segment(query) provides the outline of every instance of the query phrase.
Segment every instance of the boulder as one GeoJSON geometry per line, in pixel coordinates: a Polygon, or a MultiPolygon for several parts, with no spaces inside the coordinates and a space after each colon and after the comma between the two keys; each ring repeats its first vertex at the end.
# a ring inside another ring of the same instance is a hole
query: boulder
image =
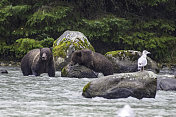
{"type": "MultiPolygon", "coordinates": [[[[134,72],[138,71],[138,59],[141,55],[142,53],[138,51],[130,50],[120,50],[116,51],[112,51],[105,54],[106,57],[110,60],[111,60],[114,66],[114,73],[121,73],[134,72]]],[[[159,73],[159,68],[156,62],[154,61],[149,57],[147,57],[148,63],[146,67],[145,68],[146,70],[150,70],[156,73],[159,73]]]]}
{"type": "Polygon", "coordinates": [[[69,64],[63,68],[61,72],[61,76],[63,77],[78,78],[97,78],[98,76],[99,75],[90,69],[84,66],[76,64],[77,65],[73,65],[69,64]]]}
{"type": "Polygon", "coordinates": [[[174,72],[176,72],[176,65],[162,64],[161,66],[160,73],[159,74],[163,75],[167,74],[170,75],[174,75],[174,72]]]}
{"type": "Polygon", "coordinates": [[[62,68],[66,66],[70,61],[71,54],[76,50],[79,50],[85,48],[89,49],[93,51],[94,51],[94,48],[93,47],[88,40],[84,34],[80,32],[76,31],[65,31],[55,42],[54,40],[53,49],[53,53],[56,63],[56,70],[62,70],[62,68]]]}
{"type": "Polygon", "coordinates": [[[83,88],[83,92],[82,95],[87,98],[98,97],[103,97],[109,99],[126,98],[130,96],[134,97],[138,99],[147,98],[155,98],[157,87],[157,79],[156,74],[150,71],[142,71],[144,72],[125,73],[117,74],[103,77],[90,82],[83,88]]]}
{"type": "Polygon", "coordinates": [[[164,78],[158,78],[157,81],[157,90],[171,91],[176,91],[176,79],[174,78],[168,78],[162,79],[164,78]]]}
{"type": "Polygon", "coordinates": [[[8,74],[8,71],[5,69],[0,69],[0,73],[3,74],[8,74]]]}

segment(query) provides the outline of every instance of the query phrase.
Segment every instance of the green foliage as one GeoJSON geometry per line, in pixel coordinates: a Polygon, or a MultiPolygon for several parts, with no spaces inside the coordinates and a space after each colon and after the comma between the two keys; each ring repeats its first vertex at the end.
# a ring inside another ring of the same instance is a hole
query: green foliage
{"type": "Polygon", "coordinates": [[[170,0],[142,0],[143,5],[144,4],[147,4],[151,6],[155,6],[161,3],[165,3],[169,1],[170,0]]]}
{"type": "Polygon", "coordinates": [[[83,32],[92,42],[96,40],[100,40],[106,44],[110,43],[114,43],[116,45],[113,50],[123,50],[121,49],[129,50],[127,49],[137,50],[141,51],[145,49],[152,52],[152,53],[151,57],[156,60],[161,62],[161,61],[165,62],[169,60],[169,59],[166,60],[162,58],[167,58],[172,57],[169,55],[174,55],[172,50],[169,53],[169,49],[174,50],[176,46],[172,46],[176,41],[176,37],[172,36],[173,35],[174,35],[176,30],[174,29],[176,28],[174,22],[170,20],[157,19],[151,20],[142,20],[136,23],[136,19],[127,20],[123,18],[119,18],[110,16],[110,17],[105,18],[98,20],[86,20],[84,19],[82,24],[81,25],[81,26],[85,25],[86,29],[83,27],[83,32]]]}
{"type": "Polygon", "coordinates": [[[7,37],[5,38],[12,36],[13,32],[15,33],[16,31],[16,29],[20,28],[20,30],[23,30],[19,32],[23,34],[24,32],[22,27],[19,27],[20,23],[19,25],[19,21],[23,22],[26,18],[26,15],[22,15],[28,12],[31,7],[28,5],[21,5],[15,6],[9,5],[7,6],[0,8],[0,23],[1,27],[0,28],[0,32],[3,33],[3,37],[7,37]]]}
{"type": "Polygon", "coordinates": [[[28,32],[27,30],[25,34],[26,36],[35,35],[39,35],[48,34],[50,36],[54,34],[60,33],[64,31],[65,30],[70,29],[70,24],[68,17],[72,10],[70,7],[58,6],[54,7],[48,6],[42,6],[41,8],[36,11],[33,15],[31,15],[26,23],[27,28],[28,32]]]}
{"type": "Polygon", "coordinates": [[[17,40],[16,41],[15,43],[11,45],[7,45],[5,42],[1,42],[0,45],[0,54],[1,52],[0,56],[6,60],[8,59],[12,59],[15,58],[17,60],[21,60],[24,55],[28,53],[26,52],[28,52],[33,49],[45,47],[52,47],[54,40],[53,38],[47,38],[43,40],[39,41],[33,39],[27,38],[21,38],[17,40]],[[14,58],[11,58],[12,57],[14,58]]]}
{"type": "Polygon", "coordinates": [[[129,29],[130,25],[129,25],[131,22],[127,20],[126,20],[123,18],[119,18],[112,16],[98,20],[86,20],[84,19],[80,27],[82,26],[84,28],[82,32],[91,40],[99,40],[99,39],[105,42],[119,42],[121,38],[124,34],[129,29]]]}
{"type": "Polygon", "coordinates": [[[12,58],[21,58],[28,50],[33,48],[28,46],[24,48],[21,47],[27,43],[34,46],[34,40],[42,46],[51,47],[54,40],[51,38],[58,38],[64,31],[69,30],[76,30],[81,32],[85,34],[88,38],[92,45],[96,46],[100,50],[108,49],[106,51],[131,49],[141,51],[145,49],[152,52],[151,57],[156,60],[162,62],[171,62],[176,61],[175,57],[176,43],[176,26],[175,22],[176,16],[176,7],[175,0],[142,0],[138,1],[134,0],[118,0],[120,1],[112,0],[89,0],[91,1],[83,0],[77,0],[79,1],[71,0],[67,1],[61,0],[62,1],[52,0],[27,0],[23,1],[5,0],[0,0],[0,39],[6,40],[0,43],[0,56],[4,57],[8,55],[12,58]],[[27,42],[28,38],[34,39],[33,41],[27,42]],[[17,40],[17,39],[25,38],[23,41],[17,40]],[[18,43],[19,48],[14,44],[18,43]],[[100,42],[103,46],[99,47],[100,42]]]}
{"type": "Polygon", "coordinates": [[[42,46],[45,47],[52,47],[54,42],[54,39],[52,38],[47,38],[45,39],[41,41],[40,41],[42,46]]]}
{"type": "Polygon", "coordinates": [[[21,58],[29,51],[33,49],[43,47],[40,43],[40,42],[33,39],[26,38],[22,38],[17,40],[16,41],[16,45],[15,43],[16,47],[15,50],[16,58],[21,58]]]}
{"type": "Polygon", "coordinates": [[[0,45],[0,58],[6,60],[8,60],[8,57],[14,57],[14,47],[12,46],[7,45],[5,42],[1,42],[0,45]]]}

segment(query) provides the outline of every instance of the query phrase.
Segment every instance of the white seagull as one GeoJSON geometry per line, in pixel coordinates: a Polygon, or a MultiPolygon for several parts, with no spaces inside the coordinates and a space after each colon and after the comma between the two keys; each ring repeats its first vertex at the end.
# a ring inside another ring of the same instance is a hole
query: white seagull
{"type": "Polygon", "coordinates": [[[151,53],[146,50],[145,49],[142,53],[142,55],[138,60],[138,70],[143,71],[144,70],[144,66],[148,65],[147,64],[147,58],[146,60],[147,54],[149,54],[151,53]]]}

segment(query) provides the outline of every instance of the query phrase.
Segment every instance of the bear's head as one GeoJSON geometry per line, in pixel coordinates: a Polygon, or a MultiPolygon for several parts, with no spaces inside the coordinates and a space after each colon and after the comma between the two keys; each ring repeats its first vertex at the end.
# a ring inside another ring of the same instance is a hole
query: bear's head
{"type": "Polygon", "coordinates": [[[47,61],[51,59],[53,57],[52,52],[52,48],[40,48],[40,59],[43,61],[47,61]]]}
{"type": "Polygon", "coordinates": [[[71,58],[72,63],[74,64],[78,63],[79,64],[83,63],[80,61],[82,61],[81,58],[82,54],[80,50],[76,50],[78,51],[73,52],[71,58]]]}
{"type": "Polygon", "coordinates": [[[88,63],[86,62],[89,62],[93,59],[91,57],[92,51],[87,49],[82,49],[84,50],[78,50],[72,53],[71,60],[73,64],[79,63],[78,64],[80,65],[84,65],[88,63]]]}

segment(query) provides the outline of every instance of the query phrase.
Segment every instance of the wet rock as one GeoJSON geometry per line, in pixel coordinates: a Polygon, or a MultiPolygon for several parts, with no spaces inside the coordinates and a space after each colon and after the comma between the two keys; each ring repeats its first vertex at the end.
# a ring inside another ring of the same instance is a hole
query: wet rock
{"type": "Polygon", "coordinates": [[[94,51],[94,48],[93,47],[88,40],[84,34],[80,32],[76,31],[66,31],[54,42],[53,47],[53,53],[56,63],[56,70],[62,70],[62,68],[66,66],[70,61],[71,54],[76,50],[79,50],[85,48],[89,49],[93,51],[94,51]]]}
{"type": "Polygon", "coordinates": [[[61,72],[61,76],[63,77],[78,78],[97,78],[98,76],[99,75],[90,69],[84,66],[76,64],[77,65],[73,65],[69,64],[63,68],[61,72]]]}
{"type": "Polygon", "coordinates": [[[3,74],[8,74],[8,71],[5,69],[0,69],[0,73],[3,74]]]}
{"type": "Polygon", "coordinates": [[[174,76],[176,79],[176,69],[174,72],[174,76]]]}
{"type": "MultiPolygon", "coordinates": [[[[120,50],[116,51],[113,51],[106,53],[105,57],[106,55],[112,62],[114,66],[114,72],[117,73],[121,73],[134,72],[138,71],[138,67],[137,63],[138,59],[141,55],[141,52],[137,51],[129,50],[120,50]]],[[[159,73],[159,68],[156,62],[154,61],[149,57],[147,57],[148,64],[147,65],[145,68],[145,70],[149,70],[155,72],[155,73],[159,73]]]]}
{"type": "Polygon", "coordinates": [[[156,74],[150,71],[145,71],[143,72],[125,73],[117,74],[104,77],[95,80],[90,82],[83,88],[83,92],[82,95],[87,98],[98,97],[103,97],[109,99],[126,98],[130,96],[134,97],[138,99],[147,98],[155,98],[157,86],[157,79],[156,74]]]}
{"type": "Polygon", "coordinates": [[[163,79],[159,78],[157,80],[157,90],[171,91],[176,91],[176,79],[172,78],[164,78],[166,79],[161,78],[163,79]]]}

